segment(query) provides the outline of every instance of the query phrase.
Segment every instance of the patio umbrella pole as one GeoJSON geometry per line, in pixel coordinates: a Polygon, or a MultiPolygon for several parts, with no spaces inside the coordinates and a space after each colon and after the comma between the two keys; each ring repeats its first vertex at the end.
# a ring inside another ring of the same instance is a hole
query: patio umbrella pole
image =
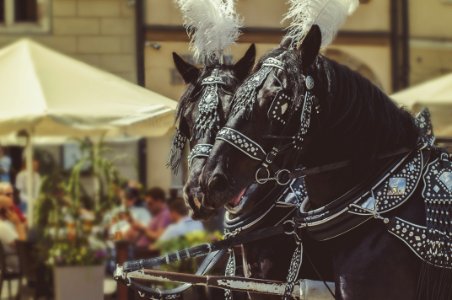
{"type": "Polygon", "coordinates": [[[27,207],[27,217],[29,226],[33,226],[33,219],[34,201],[37,199],[33,199],[34,195],[33,190],[34,179],[33,168],[33,152],[32,135],[30,132],[27,136],[25,152],[26,169],[27,175],[27,202],[28,200],[27,207]]]}
{"type": "Polygon", "coordinates": [[[98,175],[99,170],[98,166],[99,152],[100,142],[98,139],[94,139],[93,144],[93,170],[94,190],[94,197],[95,211],[98,212],[100,207],[100,184],[101,186],[100,179],[101,181],[99,174],[98,175]]]}

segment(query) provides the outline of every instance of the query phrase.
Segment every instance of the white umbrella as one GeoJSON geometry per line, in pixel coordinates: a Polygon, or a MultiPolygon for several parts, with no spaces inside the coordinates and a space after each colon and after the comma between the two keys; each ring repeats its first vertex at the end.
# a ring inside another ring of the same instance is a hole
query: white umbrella
{"type": "Polygon", "coordinates": [[[424,107],[428,107],[432,115],[433,128],[437,136],[444,138],[448,138],[452,137],[452,73],[432,80],[397,93],[391,96],[395,101],[413,111],[417,112],[424,107]]]}
{"type": "MultiPolygon", "coordinates": [[[[37,137],[77,137],[126,134],[126,135],[157,136],[165,134],[173,125],[174,112],[177,102],[106,72],[49,49],[25,38],[0,50],[0,135],[7,136],[22,131],[27,132],[30,137],[27,144],[26,155],[29,182],[28,189],[31,193],[32,181],[32,138],[37,137]]],[[[29,212],[28,216],[31,222],[32,203],[29,203],[29,212]]]]}

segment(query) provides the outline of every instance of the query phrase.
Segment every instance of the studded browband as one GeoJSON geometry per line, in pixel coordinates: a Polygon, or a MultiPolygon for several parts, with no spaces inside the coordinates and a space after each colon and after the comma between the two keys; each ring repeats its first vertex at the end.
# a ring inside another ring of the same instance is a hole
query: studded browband
{"type": "Polygon", "coordinates": [[[259,144],[251,139],[245,135],[231,128],[227,127],[223,127],[218,133],[216,139],[224,141],[245,154],[249,157],[254,160],[258,160],[259,161],[265,158],[267,154],[259,144]]]}
{"type": "Polygon", "coordinates": [[[189,168],[190,168],[195,158],[208,158],[213,147],[213,145],[211,144],[198,144],[194,146],[190,153],[188,157],[188,164],[189,168]]]}

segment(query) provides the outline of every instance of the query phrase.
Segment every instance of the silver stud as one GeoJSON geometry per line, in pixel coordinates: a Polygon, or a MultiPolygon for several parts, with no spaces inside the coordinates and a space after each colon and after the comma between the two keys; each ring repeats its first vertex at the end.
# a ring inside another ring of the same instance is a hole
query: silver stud
{"type": "Polygon", "coordinates": [[[306,87],[308,90],[312,90],[314,87],[314,80],[311,76],[307,76],[306,79],[306,87]]]}

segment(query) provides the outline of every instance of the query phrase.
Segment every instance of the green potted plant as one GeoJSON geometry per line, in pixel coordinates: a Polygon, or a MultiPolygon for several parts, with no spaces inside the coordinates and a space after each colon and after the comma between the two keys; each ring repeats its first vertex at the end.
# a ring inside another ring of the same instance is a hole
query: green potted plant
{"type": "Polygon", "coordinates": [[[112,162],[104,157],[107,150],[101,143],[95,145],[86,139],[79,144],[83,154],[69,172],[55,170],[44,179],[35,212],[36,227],[39,233],[39,249],[48,266],[53,269],[54,276],[55,299],[69,299],[75,295],[81,299],[102,299],[105,268],[104,262],[107,254],[104,238],[104,229],[101,225],[103,213],[117,204],[114,198],[114,185],[119,181],[118,173],[112,162]],[[91,193],[87,192],[87,182],[94,186],[91,193]]]}

